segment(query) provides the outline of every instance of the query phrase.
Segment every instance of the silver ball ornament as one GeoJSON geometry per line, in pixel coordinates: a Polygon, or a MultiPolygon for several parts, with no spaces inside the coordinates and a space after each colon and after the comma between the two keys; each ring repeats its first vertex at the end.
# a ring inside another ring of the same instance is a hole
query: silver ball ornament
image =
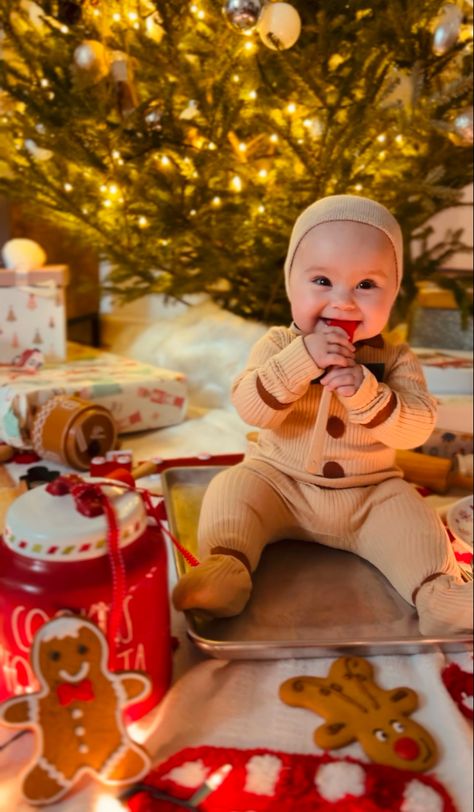
{"type": "Polygon", "coordinates": [[[433,51],[435,55],[442,56],[455,45],[459,37],[463,16],[461,9],[453,3],[449,3],[442,8],[433,37],[433,51]]]}
{"type": "Polygon", "coordinates": [[[261,0],[227,0],[222,10],[228,24],[236,31],[243,34],[252,32],[256,27],[262,8],[261,0]]]}
{"type": "Polygon", "coordinates": [[[162,109],[158,101],[154,101],[149,104],[145,110],[144,117],[146,128],[150,131],[160,132],[162,129],[162,109]]]}
{"type": "Polygon", "coordinates": [[[473,144],[474,137],[473,132],[473,108],[465,108],[464,110],[460,111],[454,120],[453,125],[453,130],[459,141],[460,145],[469,146],[473,144]]]}

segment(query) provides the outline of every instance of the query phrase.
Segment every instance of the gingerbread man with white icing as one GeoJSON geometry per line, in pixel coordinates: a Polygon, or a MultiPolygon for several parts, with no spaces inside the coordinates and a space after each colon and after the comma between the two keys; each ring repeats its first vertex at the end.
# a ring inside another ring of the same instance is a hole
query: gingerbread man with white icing
{"type": "Polygon", "coordinates": [[[6,701],[0,707],[0,721],[15,727],[31,727],[36,730],[37,748],[33,766],[29,765],[23,779],[23,793],[26,800],[36,805],[58,801],[84,773],[91,773],[107,784],[126,785],[139,780],[149,771],[151,764],[147,753],[129,738],[122,717],[122,707],[144,698],[150,690],[149,678],[138,672],[127,671],[112,673],[107,666],[108,648],[104,636],[94,624],[80,617],[64,615],[56,618],[43,625],[36,634],[31,651],[32,664],[41,687],[38,692],[6,701]]]}

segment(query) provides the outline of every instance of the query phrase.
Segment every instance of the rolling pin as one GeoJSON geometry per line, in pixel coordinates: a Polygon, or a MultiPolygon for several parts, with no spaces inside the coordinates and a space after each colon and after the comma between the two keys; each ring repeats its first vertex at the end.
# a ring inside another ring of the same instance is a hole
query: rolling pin
{"type": "MultiPolygon", "coordinates": [[[[332,392],[324,386],[310,444],[310,453],[305,465],[306,470],[311,473],[320,473],[320,467],[323,449],[326,438],[326,429],[332,392]]],[[[356,328],[360,321],[332,319],[327,321],[328,326],[334,326],[341,327],[347,334],[351,342],[356,328]]]]}
{"type": "Polygon", "coordinates": [[[439,494],[444,494],[451,488],[455,487],[472,491],[473,485],[473,478],[471,474],[462,473],[457,466],[456,460],[434,456],[408,450],[397,450],[395,460],[396,464],[402,469],[405,480],[426,487],[439,494]]]}

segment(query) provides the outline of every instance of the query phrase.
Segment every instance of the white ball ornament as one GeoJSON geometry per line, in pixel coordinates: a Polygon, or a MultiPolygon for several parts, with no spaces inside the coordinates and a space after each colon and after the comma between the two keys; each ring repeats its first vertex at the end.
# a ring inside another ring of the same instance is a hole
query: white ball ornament
{"type": "Polygon", "coordinates": [[[263,8],[258,21],[257,28],[258,33],[263,43],[272,50],[285,50],[290,48],[295,44],[299,37],[301,30],[301,19],[296,9],[288,3],[280,2],[267,3],[263,8]]]}
{"type": "Polygon", "coordinates": [[[30,239],[24,238],[15,238],[6,242],[2,249],[2,257],[5,267],[21,273],[26,273],[32,270],[40,268],[45,264],[46,258],[46,254],[42,247],[36,242],[30,239]]]}

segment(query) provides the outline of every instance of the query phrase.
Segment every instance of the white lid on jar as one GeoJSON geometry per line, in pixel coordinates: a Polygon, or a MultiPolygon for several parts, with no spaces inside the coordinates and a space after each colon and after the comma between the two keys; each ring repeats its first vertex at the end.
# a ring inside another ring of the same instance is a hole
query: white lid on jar
{"type": "MultiPolygon", "coordinates": [[[[6,545],[20,555],[39,560],[66,563],[94,559],[107,553],[108,520],[105,514],[93,517],[86,517],[78,511],[71,494],[53,495],[47,492],[45,484],[27,491],[14,501],[7,512],[4,539],[6,545]]],[[[146,511],[141,497],[136,491],[124,489],[112,481],[101,478],[83,477],[85,482],[106,482],[103,488],[113,507],[119,528],[119,541],[121,549],[127,546],[145,532],[147,521],[146,511]]]]}

